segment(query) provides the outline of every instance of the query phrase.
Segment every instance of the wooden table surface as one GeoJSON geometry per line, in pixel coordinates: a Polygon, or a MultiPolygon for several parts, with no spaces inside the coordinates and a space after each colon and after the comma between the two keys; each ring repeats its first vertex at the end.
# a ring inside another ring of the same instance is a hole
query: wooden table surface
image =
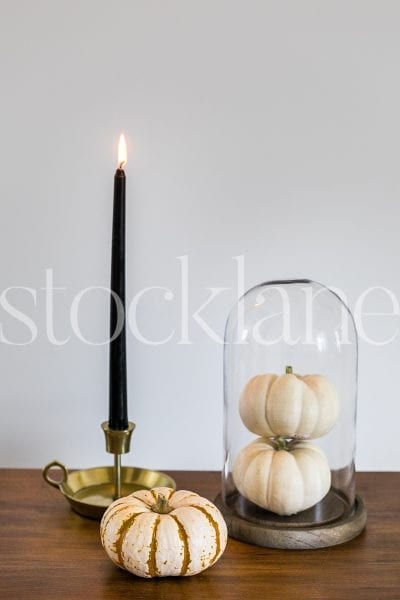
{"type": "MultiPolygon", "coordinates": [[[[296,551],[259,548],[230,539],[225,553],[217,564],[205,572],[192,577],[148,580],[135,577],[113,565],[106,556],[100,544],[97,522],[83,518],[71,511],[62,494],[42,481],[40,470],[2,469],[0,475],[0,598],[10,600],[116,599],[155,600],[205,599],[209,600],[250,599],[321,600],[325,599],[400,600],[400,473],[362,473],[357,475],[358,491],[366,503],[368,511],[367,529],[356,539],[344,545],[325,549],[296,551]]],[[[219,485],[219,474],[211,472],[171,472],[179,488],[191,489],[211,499],[215,498],[219,485]]]]}

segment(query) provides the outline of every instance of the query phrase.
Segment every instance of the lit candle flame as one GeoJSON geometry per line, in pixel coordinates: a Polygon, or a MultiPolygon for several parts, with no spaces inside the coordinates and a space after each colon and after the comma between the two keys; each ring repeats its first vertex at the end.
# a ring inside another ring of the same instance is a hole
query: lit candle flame
{"type": "Polygon", "coordinates": [[[120,137],[118,147],[118,161],[119,169],[123,169],[127,161],[127,149],[126,142],[124,134],[121,134],[120,137]]]}

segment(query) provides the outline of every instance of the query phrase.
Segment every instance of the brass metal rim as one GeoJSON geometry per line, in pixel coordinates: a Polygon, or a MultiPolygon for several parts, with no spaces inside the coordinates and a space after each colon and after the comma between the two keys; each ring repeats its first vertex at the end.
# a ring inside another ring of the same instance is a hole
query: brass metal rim
{"type": "MultiPolygon", "coordinates": [[[[114,480],[114,470],[112,466],[98,467],[68,472],[65,466],[57,461],[53,461],[44,467],[42,474],[46,482],[60,491],[70,504],[73,510],[83,516],[100,520],[108,506],[113,502],[114,480]],[[54,467],[62,470],[63,478],[59,480],[53,479],[49,473],[54,467]]],[[[136,467],[122,466],[121,473],[122,496],[126,496],[140,489],[150,489],[154,487],[169,487],[176,489],[176,483],[168,474],[153,470],[136,467]]]]}

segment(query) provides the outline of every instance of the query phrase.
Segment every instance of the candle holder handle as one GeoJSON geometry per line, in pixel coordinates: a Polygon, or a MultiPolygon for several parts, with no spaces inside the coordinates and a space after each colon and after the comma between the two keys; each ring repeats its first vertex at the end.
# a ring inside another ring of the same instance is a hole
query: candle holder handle
{"type": "Polygon", "coordinates": [[[121,455],[130,452],[130,447],[131,436],[135,427],[134,423],[128,421],[128,428],[124,430],[116,430],[110,429],[108,422],[103,422],[101,426],[104,432],[106,441],[106,451],[114,455],[114,499],[117,499],[121,497],[121,455]]]}

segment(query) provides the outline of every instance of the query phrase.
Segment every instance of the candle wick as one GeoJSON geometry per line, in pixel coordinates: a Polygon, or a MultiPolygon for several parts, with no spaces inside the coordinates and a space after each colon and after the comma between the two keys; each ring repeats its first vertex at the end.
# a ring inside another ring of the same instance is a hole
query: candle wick
{"type": "Polygon", "coordinates": [[[125,164],[124,160],[123,162],[122,160],[119,165],[119,169],[122,170],[123,170],[123,168],[125,164]]]}

